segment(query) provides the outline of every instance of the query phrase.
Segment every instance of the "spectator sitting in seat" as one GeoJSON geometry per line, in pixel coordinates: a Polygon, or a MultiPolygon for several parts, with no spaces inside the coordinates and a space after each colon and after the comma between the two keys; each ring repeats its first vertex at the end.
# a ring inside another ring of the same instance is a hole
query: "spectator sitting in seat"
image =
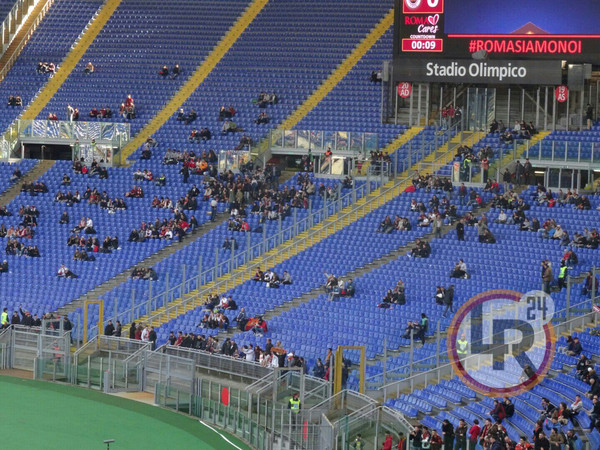
{"type": "Polygon", "coordinates": [[[405,329],[405,333],[401,337],[405,339],[410,339],[412,334],[412,336],[416,337],[419,335],[421,328],[418,322],[416,321],[408,321],[408,325],[405,329]]]}
{"type": "Polygon", "coordinates": [[[258,267],[253,278],[252,277],[253,281],[264,281],[264,275],[263,271],[261,271],[260,267],[258,267]]]}
{"type": "Polygon", "coordinates": [[[383,81],[382,80],[382,73],[381,69],[376,69],[378,70],[374,70],[371,72],[370,81],[375,83],[383,81]]]}
{"type": "Polygon", "coordinates": [[[167,66],[165,65],[164,65],[159,72],[159,75],[165,78],[169,75],[169,70],[167,66]]]}
{"type": "Polygon", "coordinates": [[[338,286],[338,280],[335,276],[334,274],[328,274],[325,272],[326,282],[325,284],[325,288],[326,292],[330,293],[334,291],[338,286]]]}
{"type": "Polygon", "coordinates": [[[140,268],[134,268],[131,274],[131,278],[135,280],[135,279],[139,279],[150,280],[154,281],[158,279],[158,277],[154,269],[150,268],[138,267],[140,268]]]}
{"type": "Polygon", "coordinates": [[[78,278],[77,276],[64,265],[61,265],[58,271],[57,275],[58,277],[67,278],[78,278]]]}
{"type": "Polygon", "coordinates": [[[222,134],[226,134],[230,132],[234,132],[237,130],[237,126],[236,125],[233,121],[227,120],[224,121],[221,131],[222,134]]]}
{"type": "Polygon", "coordinates": [[[189,113],[185,119],[185,124],[188,125],[196,120],[198,116],[194,109],[191,109],[189,113]]]}
{"type": "Polygon", "coordinates": [[[496,422],[501,422],[506,416],[506,414],[504,406],[498,400],[494,400],[494,408],[490,411],[490,415],[494,420],[496,422]]]}
{"type": "Polygon", "coordinates": [[[13,172],[10,178],[10,182],[12,183],[18,180],[22,177],[22,173],[18,167],[13,171],[13,172]]]}
{"type": "Polygon", "coordinates": [[[507,216],[504,210],[501,210],[499,214],[497,219],[493,222],[497,223],[502,224],[507,224],[508,220],[507,216]]]}
{"type": "Polygon", "coordinates": [[[509,143],[513,141],[513,136],[510,130],[506,129],[503,134],[499,138],[501,142],[505,143],[509,143]]]}
{"type": "Polygon", "coordinates": [[[185,121],[186,117],[185,113],[183,108],[181,108],[178,113],[177,117],[177,121],[185,121]]]}
{"type": "Polygon", "coordinates": [[[210,130],[207,128],[201,128],[199,135],[200,139],[201,139],[204,141],[210,140],[212,136],[210,130]]]}
{"type": "Polygon", "coordinates": [[[91,61],[87,63],[85,67],[84,72],[89,75],[90,74],[94,73],[95,69],[95,68],[91,61]]]}
{"type": "Polygon", "coordinates": [[[378,233],[383,233],[388,234],[392,232],[393,228],[394,228],[390,217],[386,216],[385,218],[380,224],[377,230],[378,233]]]}
{"type": "Polygon", "coordinates": [[[583,350],[582,346],[579,339],[580,338],[574,337],[564,351],[566,355],[573,356],[579,356],[583,350]]]}
{"type": "Polygon", "coordinates": [[[166,186],[166,177],[164,173],[160,173],[162,174],[155,180],[156,185],[161,187],[166,186]]]}
{"type": "Polygon", "coordinates": [[[453,278],[465,278],[465,279],[469,278],[469,275],[467,271],[467,266],[463,259],[459,259],[459,260],[454,267],[454,268],[450,276],[453,278]]]}
{"type": "Polygon", "coordinates": [[[292,279],[290,274],[286,271],[284,271],[282,282],[282,284],[287,285],[291,285],[292,283],[292,279]]]}
{"type": "Polygon", "coordinates": [[[489,229],[485,229],[482,234],[479,238],[480,243],[495,244],[496,240],[494,236],[489,229]]]}
{"type": "Polygon", "coordinates": [[[414,257],[427,258],[430,256],[431,252],[431,248],[428,242],[417,239],[416,242],[416,247],[414,247],[409,255],[409,257],[414,257]]]}
{"type": "Polygon", "coordinates": [[[349,279],[345,284],[345,285],[344,289],[340,292],[340,295],[348,297],[353,297],[355,293],[355,287],[354,283],[352,279],[349,279]]]}
{"type": "Polygon", "coordinates": [[[241,150],[245,147],[251,147],[254,143],[251,137],[248,136],[244,134],[240,139],[240,140],[239,144],[235,147],[235,150],[241,150]]]}
{"type": "Polygon", "coordinates": [[[252,329],[253,333],[258,336],[261,336],[268,331],[267,322],[263,320],[262,316],[259,316],[252,329]]]}
{"type": "Polygon", "coordinates": [[[172,70],[171,80],[176,78],[180,75],[181,71],[179,64],[175,64],[175,65],[172,70]]]}
{"type": "Polygon", "coordinates": [[[261,112],[255,120],[255,123],[258,124],[268,124],[270,120],[270,118],[266,112],[261,112]]]}

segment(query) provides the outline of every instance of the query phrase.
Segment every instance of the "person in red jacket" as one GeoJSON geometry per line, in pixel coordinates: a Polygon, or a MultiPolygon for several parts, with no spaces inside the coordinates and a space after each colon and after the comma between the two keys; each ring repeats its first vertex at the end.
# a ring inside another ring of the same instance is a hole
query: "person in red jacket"
{"type": "Polygon", "coordinates": [[[393,443],[393,439],[391,433],[388,431],[386,431],[385,434],[385,439],[382,448],[382,450],[392,450],[393,443]]]}
{"type": "Polygon", "coordinates": [[[505,411],[503,406],[498,400],[494,400],[494,408],[490,411],[490,415],[496,422],[500,421],[501,422],[506,416],[505,411]]]}
{"type": "Polygon", "coordinates": [[[481,429],[479,425],[479,420],[475,419],[472,426],[469,430],[468,435],[469,433],[469,450],[475,450],[477,443],[478,438],[481,431],[481,429]]]}

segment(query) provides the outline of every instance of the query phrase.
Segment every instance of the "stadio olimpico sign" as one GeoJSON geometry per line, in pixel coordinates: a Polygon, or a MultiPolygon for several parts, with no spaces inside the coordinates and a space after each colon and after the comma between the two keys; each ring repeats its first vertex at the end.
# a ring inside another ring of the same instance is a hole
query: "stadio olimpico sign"
{"type": "Polygon", "coordinates": [[[405,81],[428,82],[467,83],[490,84],[540,84],[559,85],[562,81],[561,61],[499,61],[426,59],[401,59],[395,61],[393,76],[395,82],[405,81]]]}

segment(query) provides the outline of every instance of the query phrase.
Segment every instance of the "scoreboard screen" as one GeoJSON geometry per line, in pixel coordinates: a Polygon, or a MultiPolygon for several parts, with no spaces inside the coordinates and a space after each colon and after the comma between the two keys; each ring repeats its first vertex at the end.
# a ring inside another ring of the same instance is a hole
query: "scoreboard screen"
{"type": "Polygon", "coordinates": [[[486,54],[489,60],[540,59],[563,60],[574,63],[600,64],[600,0],[505,0],[498,2],[483,0],[396,0],[394,54],[396,58],[471,58],[474,53],[486,54]]]}

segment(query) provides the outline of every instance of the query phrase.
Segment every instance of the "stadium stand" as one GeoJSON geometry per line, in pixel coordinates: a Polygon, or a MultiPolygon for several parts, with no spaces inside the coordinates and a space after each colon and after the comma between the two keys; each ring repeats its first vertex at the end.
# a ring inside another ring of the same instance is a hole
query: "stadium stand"
{"type": "MultiPolygon", "coordinates": [[[[600,411],[596,370],[600,370],[600,330],[587,324],[559,338],[548,375],[530,390],[510,397],[515,414],[503,399],[482,395],[456,376],[430,377],[425,384],[391,394],[383,388],[451,362],[446,350],[454,312],[479,293],[491,289],[552,290],[556,325],[591,312],[599,286],[587,274],[600,264],[600,190],[590,180],[585,194],[566,188],[556,191],[536,184],[535,173],[524,176],[515,160],[582,162],[600,161],[600,124],[581,131],[524,132],[509,139],[501,130],[471,131],[424,122],[412,127],[381,122],[382,85],[370,78],[393,53],[391,0],[217,1],[190,1],[122,0],[98,25],[84,54],[70,52],[108,2],[56,0],[1,84],[0,95],[21,97],[23,106],[7,105],[0,126],[5,131],[27,109],[41,121],[52,114],[68,121],[68,105],[79,108],[81,120],[130,123],[133,142],[123,152],[130,166],[82,169],[71,161],[58,161],[42,169],[36,160],[0,163],[0,237],[5,245],[6,264],[0,264],[0,289],[8,315],[67,316],[76,327],[66,344],[81,344],[85,328],[88,339],[112,333],[107,321],[118,321],[138,339],[147,325],[156,328],[151,349],[175,346],[242,359],[267,367],[301,367],[306,374],[332,381],[331,352],[344,346],[366,346],[366,381],[360,378],[361,353],[355,349],[344,353],[342,387],[369,394],[412,421],[444,436],[446,448],[462,448],[462,435],[478,421],[483,429],[479,448],[490,449],[492,435],[510,449],[525,436],[544,449],[539,432],[545,432],[556,449],[600,448],[600,411]],[[380,153],[371,155],[352,180],[304,172],[280,179],[279,168],[262,163],[241,165],[239,173],[218,173],[219,155],[256,149],[272,130],[289,126],[294,129],[377,133],[380,153]],[[483,169],[507,168],[509,176],[495,183],[460,185],[471,180],[464,170],[458,183],[447,182],[457,161],[476,175],[483,169]],[[59,66],[71,55],[73,67],[60,86],[50,86],[52,74],[37,70],[39,62],[59,66]],[[215,289],[200,307],[185,302],[223,280],[232,280],[227,289],[215,289]],[[250,279],[260,260],[275,261],[260,268],[292,280],[250,279]],[[544,263],[572,279],[548,281],[544,263]],[[381,162],[396,163],[394,171],[371,178],[381,162]],[[89,117],[90,110],[110,107],[112,117],[89,117]],[[85,300],[102,298],[104,306],[91,305],[84,324],[85,300]],[[135,101],[135,111],[119,111],[129,94],[135,101]],[[192,131],[209,129],[210,139],[190,139],[192,131]],[[34,184],[21,184],[37,168],[41,171],[34,184]],[[396,287],[406,301],[391,302],[396,287]],[[56,89],[41,100],[35,97],[46,88],[56,89]],[[260,112],[268,114],[268,123],[256,123],[260,112]],[[577,394],[582,398],[581,409],[572,407],[577,394]],[[543,410],[547,398],[557,411],[543,410]],[[510,413],[497,422],[498,409],[510,413]],[[271,99],[259,106],[261,92],[271,99]],[[229,118],[237,129],[224,129],[229,118]],[[580,353],[591,359],[582,367],[580,353]],[[584,350],[573,347],[576,337],[584,350]]],[[[498,374],[489,367],[477,367],[479,377],[519,378],[521,372],[498,374]]],[[[0,18],[10,9],[11,2],[0,2],[0,18]]],[[[0,365],[8,365],[3,352],[0,365]]]]}

